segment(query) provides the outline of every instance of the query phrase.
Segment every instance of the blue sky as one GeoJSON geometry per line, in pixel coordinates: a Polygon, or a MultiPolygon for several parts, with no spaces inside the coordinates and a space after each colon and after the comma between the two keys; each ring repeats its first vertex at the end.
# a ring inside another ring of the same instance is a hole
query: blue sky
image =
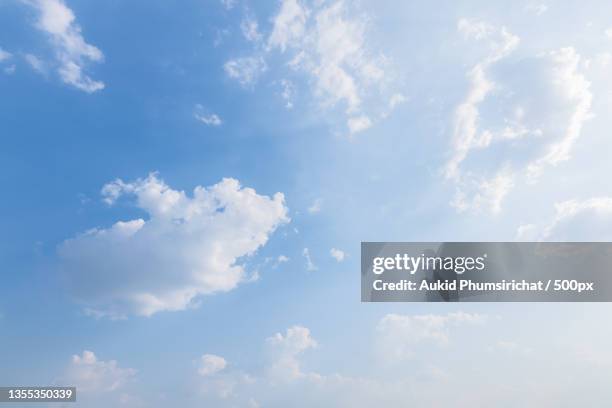
{"type": "Polygon", "coordinates": [[[612,194],[609,178],[612,41],[612,8],[605,2],[448,2],[434,6],[427,2],[282,0],[263,3],[240,0],[167,2],[0,0],[0,273],[0,384],[75,384],[79,389],[79,406],[229,407],[414,405],[419,406],[604,406],[611,397],[608,304],[360,304],[359,247],[361,241],[611,240],[612,194]]]}

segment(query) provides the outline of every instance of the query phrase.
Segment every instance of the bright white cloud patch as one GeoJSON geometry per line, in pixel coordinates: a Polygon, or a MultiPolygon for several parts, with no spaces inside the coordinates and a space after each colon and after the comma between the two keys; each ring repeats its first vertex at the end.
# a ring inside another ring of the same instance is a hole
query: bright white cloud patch
{"type": "Polygon", "coordinates": [[[198,370],[199,375],[204,376],[208,376],[213,375],[223,370],[227,365],[226,360],[222,357],[216,355],[208,354],[204,354],[200,359],[198,370]]]}
{"type": "Polygon", "coordinates": [[[317,347],[317,343],[311,336],[309,329],[301,326],[294,326],[286,330],[286,334],[277,333],[273,336],[267,339],[267,343],[274,348],[274,361],[270,368],[269,373],[274,380],[284,381],[299,378],[305,376],[300,367],[298,356],[309,349],[317,347]]]}
{"type": "Polygon", "coordinates": [[[233,59],[225,63],[224,70],[229,77],[238,81],[241,85],[246,86],[254,84],[262,73],[267,69],[265,62],[262,58],[256,57],[246,57],[242,58],[233,59]]]}
{"type": "Polygon", "coordinates": [[[282,193],[276,193],[272,198],[257,194],[252,188],[243,188],[235,179],[226,179],[208,188],[197,186],[190,197],[184,191],[173,190],[155,175],[128,183],[118,179],[103,188],[102,193],[107,203],[113,204],[122,196],[133,198],[137,207],[147,214],[146,219],[140,218],[117,222],[109,228],[96,228],[62,243],[59,248],[62,268],[75,292],[75,296],[92,310],[112,316],[119,316],[130,313],[148,316],[160,311],[182,310],[192,305],[198,296],[231,290],[249,277],[238,259],[251,255],[266,243],[271,233],[280,225],[289,221],[282,193]]]}
{"type": "Polygon", "coordinates": [[[334,248],[333,247],[330,251],[330,255],[338,262],[342,262],[345,258],[345,254],[346,255],[344,251],[334,248]]]}
{"type": "Polygon", "coordinates": [[[104,392],[115,391],[126,385],[135,375],[136,371],[130,368],[121,368],[116,361],[112,360],[108,361],[99,360],[93,352],[89,351],[83,351],[82,355],[74,355],[63,381],[64,383],[76,386],[79,392],[104,392]]]}
{"type": "MultiPolygon", "coordinates": [[[[387,102],[390,96],[384,95],[383,86],[389,79],[385,70],[389,60],[385,56],[375,51],[367,42],[368,17],[353,11],[347,3],[340,1],[330,2],[287,0],[281,0],[279,9],[271,19],[273,28],[267,37],[265,50],[257,50],[261,58],[278,49],[284,61],[283,68],[289,67],[291,74],[300,73],[307,76],[312,92],[322,108],[332,111],[336,111],[345,116],[347,129],[353,134],[364,130],[373,125],[373,117],[384,117],[388,112],[387,102]],[[374,95],[381,95],[382,101],[373,101],[374,95]]],[[[243,85],[253,83],[256,75],[240,74],[240,72],[262,72],[254,67],[264,65],[263,60],[254,57],[250,60],[232,60],[224,66],[229,76],[240,81],[243,85]]],[[[247,18],[243,21],[242,30],[248,40],[258,39],[247,18]]],[[[283,98],[288,101],[289,88],[284,86],[283,98]]],[[[396,97],[391,105],[395,107],[399,101],[396,97]]],[[[287,106],[292,107],[291,103],[287,102],[287,106]]]]}
{"type": "Polygon", "coordinates": [[[104,58],[102,52],[96,47],[86,42],[81,33],[81,28],[75,21],[75,16],[71,9],[67,7],[62,0],[32,0],[27,2],[35,7],[40,13],[35,27],[47,34],[51,43],[54,47],[58,66],[57,70],[62,80],[66,83],[88,93],[92,93],[103,89],[105,85],[100,81],[94,80],[84,73],[84,68],[87,62],[101,62],[104,58]]]}
{"type": "Polygon", "coordinates": [[[497,28],[487,23],[461,19],[457,28],[466,38],[481,41],[486,45],[485,56],[468,71],[469,89],[464,99],[455,110],[451,153],[444,169],[445,178],[454,182],[457,192],[451,204],[459,210],[484,210],[499,214],[504,199],[518,182],[534,183],[547,167],[555,166],[570,158],[572,149],[579,137],[585,121],[589,119],[592,98],[589,82],[580,71],[581,58],[573,48],[563,48],[517,59],[510,58],[519,45],[519,39],[504,28],[497,28]]]}
{"type": "Polygon", "coordinates": [[[445,315],[408,315],[388,314],[381,319],[377,328],[381,350],[385,350],[387,356],[391,358],[409,359],[414,357],[416,347],[422,344],[444,346],[449,343],[451,328],[463,325],[483,324],[486,320],[486,316],[461,312],[456,312],[445,315]]]}
{"type": "Polygon", "coordinates": [[[358,133],[368,129],[372,126],[372,121],[366,116],[361,116],[357,117],[348,118],[347,125],[351,134],[358,133]]]}
{"type": "Polygon", "coordinates": [[[269,37],[268,41],[269,47],[278,47],[284,52],[289,45],[296,44],[304,35],[306,22],[309,12],[296,0],[283,0],[281,4],[280,10],[273,20],[274,27],[272,32],[269,37]]]}

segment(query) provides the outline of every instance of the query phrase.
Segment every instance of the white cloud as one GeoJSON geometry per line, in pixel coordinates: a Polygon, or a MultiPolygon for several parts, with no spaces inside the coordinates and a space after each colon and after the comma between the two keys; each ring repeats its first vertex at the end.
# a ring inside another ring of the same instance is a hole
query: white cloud
{"type": "Polygon", "coordinates": [[[514,185],[514,176],[508,168],[500,170],[492,179],[483,179],[465,178],[456,185],[458,185],[456,193],[450,204],[460,212],[468,210],[477,211],[483,210],[491,212],[493,214],[498,214],[501,210],[503,201],[514,185]]]}
{"type": "Polygon", "coordinates": [[[304,36],[306,20],[309,14],[306,8],[301,5],[297,0],[282,0],[281,7],[278,13],[273,20],[273,30],[268,40],[269,47],[279,47],[281,51],[285,51],[288,45],[297,43],[304,36]]]}
{"type": "Polygon", "coordinates": [[[294,326],[286,330],[286,334],[277,333],[265,341],[274,348],[274,361],[270,368],[269,373],[273,379],[282,381],[291,380],[305,376],[301,369],[297,357],[307,350],[313,348],[317,347],[317,343],[312,337],[309,329],[301,326],[294,326]]]}
{"type": "Polygon", "coordinates": [[[338,262],[342,262],[345,258],[345,254],[346,255],[344,251],[334,248],[333,247],[330,251],[330,255],[338,262]]]}
{"type": "Polygon", "coordinates": [[[581,133],[584,122],[590,118],[591,99],[590,84],[579,70],[581,58],[573,48],[564,48],[532,56],[523,56],[517,60],[509,57],[519,44],[519,39],[504,28],[497,28],[487,23],[461,19],[457,28],[467,38],[483,41],[487,49],[486,56],[473,66],[468,73],[470,87],[464,99],[455,110],[451,155],[444,168],[444,176],[455,184],[456,194],[451,204],[460,211],[485,209],[495,214],[501,211],[503,200],[518,182],[534,183],[546,167],[555,166],[571,157],[571,152],[581,133]]]}
{"type": "Polygon", "coordinates": [[[399,105],[407,101],[407,99],[403,94],[399,93],[394,93],[389,100],[389,109],[393,109],[399,105]]]}
{"type": "Polygon", "coordinates": [[[238,81],[241,85],[246,86],[254,84],[262,73],[266,71],[267,67],[265,61],[260,57],[245,57],[230,60],[225,63],[224,70],[229,77],[238,81]]]}
{"type": "Polygon", "coordinates": [[[514,50],[519,45],[519,38],[509,32],[503,27],[499,30],[486,23],[461,19],[458,23],[458,30],[467,37],[479,40],[485,39],[489,41],[489,46],[492,50],[491,54],[474,66],[469,72],[470,88],[464,100],[456,109],[453,140],[453,154],[446,166],[445,173],[447,178],[456,179],[459,175],[459,166],[467,156],[470,150],[481,145],[482,135],[478,135],[479,106],[492,90],[494,85],[487,75],[488,68],[514,50]]]}
{"type": "Polygon", "coordinates": [[[136,370],[129,368],[121,368],[115,360],[105,361],[100,361],[92,351],[83,351],[82,355],[74,355],[66,374],[63,379],[65,383],[76,387],[79,392],[106,392],[118,390],[124,386],[135,376],[136,370]]]}
{"type": "Polygon", "coordinates": [[[564,134],[555,142],[547,146],[545,154],[528,165],[528,176],[532,179],[540,174],[545,164],[554,166],[570,158],[572,148],[579,137],[584,123],[592,116],[591,111],[592,95],[590,89],[590,83],[578,70],[581,58],[573,48],[569,47],[548,53],[553,65],[551,75],[551,80],[557,91],[560,98],[571,106],[567,115],[567,122],[564,134]]]}
{"type": "Polygon", "coordinates": [[[207,125],[212,126],[220,126],[222,123],[222,121],[218,115],[214,114],[205,115],[197,113],[195,113],[194,116],[197,120],[207,125]]]}
{"type": "Polygon", "coordinates": [[[341,1],[333,2],[313,2],[308,6],[303,2],[292,0],[283,0],[278,12],[273,18],[273,29],[268,39],[268,52],[277,49],[283,54],[288,53],[288,66],[296,71],[304,73],[308,76],[313,87],[313,92],[323,108],[328,109],[339,107],[347,117],[347,126],[352,133],[364,130],[372,125],[368,111],[376,109],[371,102],[372,95],[384,93],[382,88],[388,78],[385,69],[388,59],[382,55],[372,52],[366,41],[368,18],[349,11],[347,4],[341,1]]]}
{"type": "Polygon", "coordinates": [[[58,72],[62,80],[66,83],[88,93],[92,93],[103,89],[105,85],[100,81],[94,80],[84,73],[83,70],[87,62],[101,62],[104,57],[102,52],[96,47],[86,42],[81,33],[81,28],[75,21],[74,13],[65,4],[62,0],[33,0],[27,2],[38,10],[40,14],[35,26],[48,35],[51,43],[55,49],[56,58],[58,63],[58,72]]]}
{"type": "Polygon", "coordinates": [[[41,59],[36,56],[32,54],[26,54],[23,56],[27,63],[37,72],[42,74],[46,73],[46,68],[45,64],[41,59]]]}
{"type": "Polygon", "coordinates": [[[262,36],[259,32],[257,20],[253,16],[249,15],[242,19],[240,27],[244,37],[249,41],[253,42],[257,42],[261,40],[262,36]]]}
{"type": "Polygon", "coordinates": [[[558,241],[562,242],[581,241],[612,241],[612,197],[597,197],[584,200],[571,200],[555,203],[555,215],[550,221],[537,224],[527,224],[519,226],[517,233],[517,239],[531,241],[558,241]]]}
{"type": "Polygon", "coordinates": [[[199,375],[204,376],[210,376],[215,374],[225,369],[227,365],[226,360],[222,357],[216,355],[208,354],[204,354],[200,359],[198,370],[199,375]]]}
{"type": "Polygon", "coordinates": [[[309,249],[308,248],[304,248],[302,254],[306,261],[306,267],[307,271],[314,271],[318,270],[317,266],[313,263],[311,258],[309,249]]]}
{"type": "Polygon", "coordinates": [[[58,250],[62,263],[62,269],[75,292],[75,296],[90,309],[117,316],[133,313],[148,316],[160,311],[182,310],[193,305],[198,296],[231,290],[250,278],[238,259],[253,254],[266,243],[271,233],[280,225],[289,221],[283,195],[277,192],[272,198],[257,194],[252,188],[243,188],[236,179],[226,179],[208,188],[197,186],[190,197],[183,191],[173,190],[154,174],[130,183],[117,180],[103,187],[102,193],[107,203],[113,204],[122,196],[134,197],[136,206],[147,214],[147,219],[138,218],[126,221],[119,221],[109,228],[96,228],[63,242],[58,250]]]}
{"type": "Polygon", "coordinates": [[[218,115],[214,113],[209,113],[202,105],[198,104],[195,106],[194,117],[195,119],[209,126],[219,126],[223,123],[221,119],[218,115]]]}
{"type": "Polygon", "coordinates": [[[282,89],[281,96],[285,102],[285,106],[288,110],[293,108],[293,102],[295,91],[295,85],[290,81],[286,79],[283,79],[279,82],[282,89]]]}
{"type": "Polygon", "coordinates": [[[307,208],[308,213],[313,214],[317,213],[321,211],[322,207],[323,200],[320,198],[316,198],[318,199],[315,199],[311,206],[307,208]]]}
{"type": "Polygon", "coordinates": [[[0,48],[0,63],[1,63],[11,58],[12,58],[12,54],[1,47],[0,48]]]}
{"type": "Polygon", "coordinates": [[[456,312],[445,315],[408,315],[388,314],[381,319],[377,327],[379,337],[380,347],[390,359],[410,359],[414,357],[416,351],[416,347],[422,344],[444,346],[449,343],[451,328],[462,325],[471,325],[484,323],[488,317],[483,315],[460,312],[456,312]]]}
{"type": "Polygon", "coordinates": [[[348,119],[347,124],[350,133],[353,134],[361,132],[368,129],[372,126],[372,121],[366,116],[363,115],[358,117],[352,117],[348,119]]]}
{"type": "Polygon", "coordinates": [[[612,39],[612,27],[607,29],[606,29],[604,33],[605,35],[608,39],[612,39]]]}
{"type": "Polygon", "coordinates": [[[276,260],[273,266],[275,268],[279,266],[280,264],[284,263],[289,262],[290,258],[284,255],[279,255],[276,259],[276,260]]]}

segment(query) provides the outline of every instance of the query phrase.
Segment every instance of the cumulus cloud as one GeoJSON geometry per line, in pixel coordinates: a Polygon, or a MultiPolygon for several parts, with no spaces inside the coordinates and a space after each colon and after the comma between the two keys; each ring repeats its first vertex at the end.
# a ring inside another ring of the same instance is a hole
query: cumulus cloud
{"type": "Polygon", "coordinates": [[[198,296],[231,290],[241,283],[250,279],[239,259],[253,254],[266,243],[270,235],[280,225],[289,221],[283,194],[277,193],[272,197],[257,194],[254,189],[242,187],[236,179],[225,179],[209,188],[197,186],[190,197],[183,191],[172,189],[154,173],[145,178],[126,183],[119,179],[108,184],[102,190],[104,200],[111,205],[124,196],[131,198],[136,206],[146,217],[117,222],[109,228],[95,228],[63,242],[58,249],[62,268],[77,298],[91,310],[111,316],[119,316],[132,313],[147,316],[162,311],[182,310],[193,305],[198,296]]]}
{"type": "Polygon", "coordinates": [[[24,1],[37,9],[39,13],[39,17],[36,23],[37,28],[47,34],[50,42],[54,48],[58,65],[57,70],[63,82],[88,93],[96,92],[104,88],[104,83],[93,79],[83,72],[87,62],[101,62],[104,57],[102,52],[96,47],[86,42],[72,10],[61,0],[26,0],[24,1]]]}
{"type": "Polygon", "coordinates": [[[531,241],[604,241],[612,241],[612,197],[596,197],[584,200],[571,200],[555,203],[555,214],[549,222],[519,225],[516,236],[518,240],[531,241]]]}
{"type": "Polygon", "coordinates": [[[106,392],[118,390],[126,385],[136,374],[136,370],[129,368],[121,368],[115,360],[105,361],[99,360],[93,352],[85,350],[81,355],[73,355],[71,363],[63,380],[65,383],[76,387],[79,392],[106,392]]]}
{"type": "Polygon", "coordinates": [[[224,66],[225,73],[231,78],[237,80],[241,85],[246,86],[254,84],[262,73],[266,71],[267,67],[265,61],[260,57],[244,57],[242,58],[238,58],[227,61],[224,66]]]}
{"type": "Polygon", "coordinates": [[[457,28],[466,38],[483,42],[486,48],[486,55],[468,71],[469,89],[464,99],[455,109],[450,157],[444,168],[445,178],[455,183],[456,193],[451,204],[459,210],[485,210],[499,214],[504,199],[518,182],[535,183],[546,168],[556,166],[570,158],[573,147],[580,136],[584,124],[591,116],[590,112],[592,97],[589,82],[580,71],[581,56],[572,48],[568,47],[515,59],[510,57],[521,41],[503,27],[497,28],[485,22],[461,19],[457,28]]]}
{"type": "Polygon", "coordinates": [[[273,379],[282,381],[291,380],[305,376],[306,374],[302,372],[298,358],[302,353],[309,349],[317,347],[317,343],[312,337],[309,329],[302,326],[294,326],[286,330],[285,334],[277,333],[265,341],[274,348],[274,361],[270,368],[269,373],[273,379]]]}
{"type": "Polygon", "coordinates": [[[342,262],[345,258],[346,255],[344,251],[334,248],[333,247],[330,251],[330,255],[338,262],[342,262]]]}
{"type": "Polygon", "coordinates": [[[198,369],[198,374],[202,376],[208,376],[213,375],[221,371],[226,368],[227,364],[226,360],[222,357],[216,355],[208,354],[204,354],[200,359],[200,363],[198,369]]]}
{"type": "Polygon", "coordinates": [[[442,347],[449,343],[451,328],[463,325],[483,324],[488,319],[485,315],[456,312],[445,315],[408,315],[388,314],[381,319],[377,327],[381,349],[385,351],[390,358],[409,359],[414,358],[416,347],[422,344],[435,344],[442,347]]]}

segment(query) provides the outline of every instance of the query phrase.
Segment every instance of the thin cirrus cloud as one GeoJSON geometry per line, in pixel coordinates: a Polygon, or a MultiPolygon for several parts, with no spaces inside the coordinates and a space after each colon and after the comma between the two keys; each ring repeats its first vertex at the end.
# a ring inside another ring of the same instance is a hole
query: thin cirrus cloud
{"type": "MultiPolygon", "coordinates": [[[[353,12],[342,2],[327,4],[316,2],[302,2],[295,0],[283,0],[276,14],[271,19],[273,28],[268,35],[263,49],[259,43],[253,51],[256,56],[229,60],[225,65],[226,74],[244,85],[252,85],[264,70],[265,65],[264,58],[270,57],[272,52],[277,51],[284,62],[280,68],[286,70],[288,75],[302,74],[306,76],[311,92],[322,108],[329,110],[339,110],[344,118],[348,132],[354,134],[365,131],[375,123],[375,116],[385,117],[389,112],[375,110],[374,105],[388,106],[391,110],[406,99],[402,96],[383,96],[384,102],[370,100],[375,93],[382,93],[383,85],[390,79],[386,68],[390,59],[379,53],[372,52],[366,41],[366,33],[369,28],[366,17],[353,12]]],[[[256,22],[250,17],[242,21],[242,30],[247,40],[258,42],[264,36],[252,28],[257,28],[256,22]]],[[[287,87],[284,87],[283,98],[287,100],[287,87]]],[[[286,106],[290,108],[294,105],[290,101],[286,106]]]]}
{"type": "Polygon", "coordinates": [[[495,214],[501,212],[504,199],[518,183],[535,184],[546,169],[557,166],[570,158],[574,145],[580,137],[584,124],[591,116],[591,100],[590,83],[581,71],[581,56],[571,47],[549,50],[533,56],[511,57],[520,46],[520,39],[504,27],[498,28],[486,22],[460,19],[457,30],[467,39],[484,45],[486,55],[468,71],[469,89],[463,100],[455,109],[451,152],[444,168],[444,177],[455,185],[456,193],[450,204],[460,211],[486,211],[495,214]]]}
{"type": "Polygon", "coordinates": [[[276,228],[289,221],[282,192],[270,197],[258,194],[255,190],[241,186],[237,180],[227,178],[208,188],[197,186],[191,195],[171,188],[154,173],[146,178],[127,183],[119,180],[107,184],[102,191],[105,201],[111,206],[123,196],[132,199],[135,206],[147,214],[147,219],[139,218],[117,222],[109,228],[95,228],[63,242],[58,249],[62,269],[77,299],[86,306],[89,314],[100,317],[121,318],[131,314],[149,316],[162,311],[177,311],[195,305],[198,296],[229,291],[251,278],[237,259],[253,254],[264,245],[276,228]]]}
{"type": "Polygon", "coordinates": [[[87,64],[91,62],[102,62],[104,58],[102,51],[95,46],[87,43],[82,34],[81,28],[76,22],[76,18],[72,10],[61,0],[24,0],[24,2],[37,10],[39,15],[35,24],[36,28],[45,33],[54,50],[58,74],[63,82],[84,92],[91,93],[104,89],[105,85],[102,81],[94,80],[84,72],[87,64]]]}

